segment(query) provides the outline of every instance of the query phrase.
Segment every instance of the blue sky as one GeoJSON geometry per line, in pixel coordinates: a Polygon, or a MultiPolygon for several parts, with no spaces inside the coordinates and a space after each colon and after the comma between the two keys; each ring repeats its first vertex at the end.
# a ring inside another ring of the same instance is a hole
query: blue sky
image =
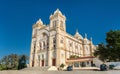
{"type": "Polygon", "coordinates": [[[67,20],[66,19],[67,32],[73,35],[74,35],[75,32],[77,28],[79,32],[84,37],[85,32],[86,33],[88,34],[88,38],[92,37],[93,39],[93,43],[97,45],[98,43],[105,42],[105,33],[112,29],[113,30],[120,30],[120,1],[118,0],[0,0],[0,58],[4,56],[12,53],[23,54],[29,55],[30,50],[30,46],[32,30],[32,26],[40,17],[45,24],[49,24],[49,17],[58,7],[65,16],[66,16],[67,20]]]}

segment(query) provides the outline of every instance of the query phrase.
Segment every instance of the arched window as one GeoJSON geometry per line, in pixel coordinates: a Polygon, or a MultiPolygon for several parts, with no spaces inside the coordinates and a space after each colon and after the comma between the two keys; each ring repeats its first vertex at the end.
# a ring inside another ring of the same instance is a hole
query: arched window
{"type": "Polygon", "coordinates": [[[55,50],[56,46],[56,40],[57,39],[53,38],[53,47],[55,50]]]}
{"type": "Polygon", "coordinates": [[[47,35],[44,31],[42,34],[43,37],[47,36],[47,35]]]}
{"type": "Polygon", "coordinates": [[[43,41],[43,46],[45,50],[45,41],[43,41]]]}

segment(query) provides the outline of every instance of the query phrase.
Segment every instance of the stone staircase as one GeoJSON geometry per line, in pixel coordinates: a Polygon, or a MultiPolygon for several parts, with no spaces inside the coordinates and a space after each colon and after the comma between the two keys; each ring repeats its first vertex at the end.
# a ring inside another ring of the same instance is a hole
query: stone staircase
{"type": "Polygon", "coordinates": [[[37,71],[57,71],[57,68],[54,66],[48,66],[44,67],[29,67],[21,70],[26,71],[34,71],[32,70],[37,71]]]}

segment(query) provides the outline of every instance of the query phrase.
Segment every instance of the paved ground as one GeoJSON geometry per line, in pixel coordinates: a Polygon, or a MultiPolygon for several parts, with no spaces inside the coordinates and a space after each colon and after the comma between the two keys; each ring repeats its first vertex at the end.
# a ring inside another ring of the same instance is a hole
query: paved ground
{"type": "Polygon", "coordinates": [[[120,74],[120,70],[106,71],[21,71],[13,70],[15,71],[12,70],[10,71],[0,71],[0,74],[120,74]]]}

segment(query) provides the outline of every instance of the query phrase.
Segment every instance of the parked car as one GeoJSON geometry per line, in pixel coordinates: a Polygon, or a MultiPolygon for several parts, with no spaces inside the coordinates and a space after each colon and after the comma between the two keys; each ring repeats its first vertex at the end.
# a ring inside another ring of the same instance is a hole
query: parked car
{"type": "Polygon", "coordinates": [[[108,67],[107,66],[106,64],[101,64],[100,67],[100,71],[106,71],[108,67]]]}
{"type": "Polygon", "coordinates": [[[120,70],[120,65],[116,66],[112,69],[120,70]]]}
{"type": "Polygon", "coordinates": [[[67,71],[72,71],[73,69],[73,67],[72,66],[68,66],[67,69],[67,71]]]}

